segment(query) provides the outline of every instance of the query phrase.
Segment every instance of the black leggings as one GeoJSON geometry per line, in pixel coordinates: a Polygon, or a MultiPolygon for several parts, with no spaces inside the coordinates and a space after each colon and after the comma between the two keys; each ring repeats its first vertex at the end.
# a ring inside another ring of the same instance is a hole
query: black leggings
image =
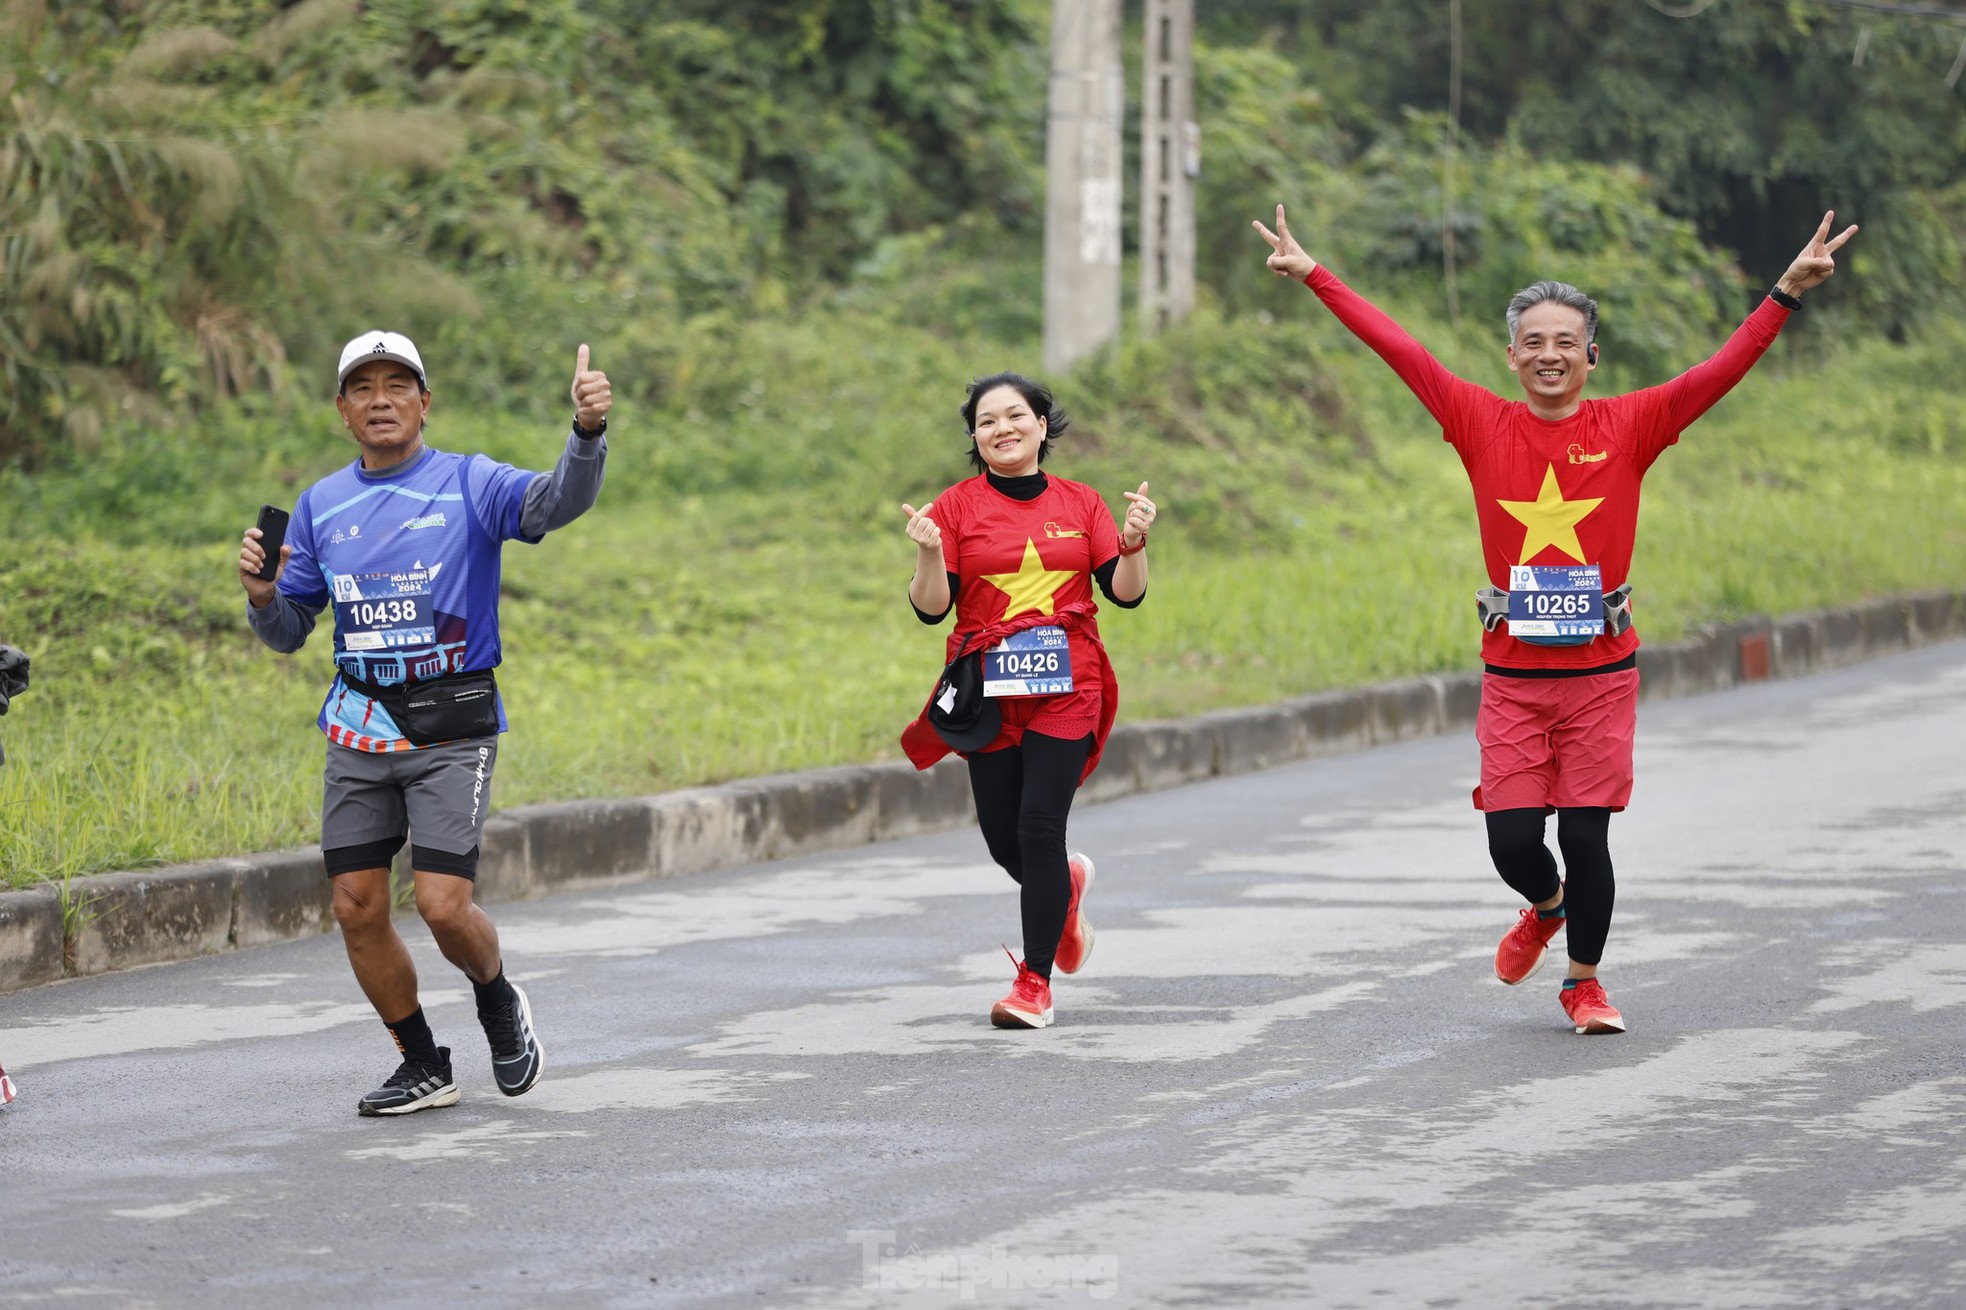
{"type": "Polygon", "coordinates": [[[1599,964],[1613,913],[1615,885],[1608,844],[1609,807],[1559,808],[1557,840],[1563,855],[1564,877],[1560,884],[1556,863],[1544,840],[1545,811],[1539,807],[1487,812],[1486,817],[1490,854],[1497,870],[1509,886],[1531,903],[1544,902],[1563,890],[1569,958],[1578,963],[1593,966],[1599,964]]]}
{"type": "Polygon", "coordinates": [[[1070,888],[1066,834],[1069,812],[1093,743],[1092,734],[1070,741],[1026,731],[1019,746],[969,755],[968,766],[979,824],[991,857],[1022,887],[1021,906],[1026,965],[1048,979],[1069,906],[1070,888]]]}

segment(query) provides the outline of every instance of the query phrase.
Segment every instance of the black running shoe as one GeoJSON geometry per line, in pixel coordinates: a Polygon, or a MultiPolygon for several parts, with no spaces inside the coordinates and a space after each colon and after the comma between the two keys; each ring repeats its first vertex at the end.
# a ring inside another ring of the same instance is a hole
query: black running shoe
{"type": "Polygon", "coordinates": [[[398,1115],[456,1104],[461,1096],[453,1078],[449,1047],[439,1047],[437,1064],[429,1064],[413,1059],[406,1059],[392,1076],[379,1088],[363,1097],[358,1104],[358,1114],[366,1117],[398,1115]]]}
{"type": "Polygon", "coordinates": [[[543,1051],[534,1032],[529,1001],[523,989],[510,983],[511,1000],[505,1005],[491,1012],[481,1011],[479,1016],[490,1045],[494,1076],[500,1091],[509,1097],[521,1096],[536,1083],[543,1069],[543,1051]]]}

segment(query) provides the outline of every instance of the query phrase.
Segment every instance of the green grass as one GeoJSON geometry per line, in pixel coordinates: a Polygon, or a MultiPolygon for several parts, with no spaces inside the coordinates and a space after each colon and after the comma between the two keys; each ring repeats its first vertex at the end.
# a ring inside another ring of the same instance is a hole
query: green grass
{"type": "MultiPolygon", "coordinates": [[[[917,623],[904,600],[912,560],[897,503],[929,496],[966,473],[954,411],[963,379],[1021,359],[1021,353],[854,318],[767,325],[677,351],[689,378],[660,413],[617,413],[608,486],[596,511],[539,547],[507,550],[503,685],[513,726],[496,780],[495,804],[643,792],[786,769],[899,757],[895,739],[939,667],[943,632],[917,623]]],[[[351,454],[324,414],[237,413],[217,425],[116,434],[94,456],[0,481],[12,522],[0,576],[0,634],[33,654],[35,685],[0,723],[0,869],[11,884],[305,843],[316,838],[322,737],[310,726],[328,676],[324,630],[295,658],[267,652],[247,632],[232,566],[238,533],[262,499],[291,503],[295,489],[351,454]]],[[[1330,324],[1301,314],[1259,331],[1203,316],[1179,335],[1093,364],[1059,388],[1078,420],[1049,467],[1102,488],[1112,503],[1146,477],[1163,509],[1146,606],[1102,615],[1128,719],[1169,716],[1477,662],[1470,593],[1481,581],[1472,501],[1457,459],[1393,378],[1330,324]]],[[[1944,362],[1963,353],[1956,324],[1910,347],[1791,341],[1659,463],[1648,480],[1634,573],[1643,635],[1667,640],[1706,620],[1803,609],[1966,578],[1966,383],[1944,362]]],[[[433,443],[541,466],[556,452],[555,419],[461,414],[439,406],[433,443]]],[[[1420,326],[1451,363],[1494,386],[1507,382],[1480,339],[1420,326]]],[[[1610,376],[1607,391],[1653,380],[1610,376]]]]}

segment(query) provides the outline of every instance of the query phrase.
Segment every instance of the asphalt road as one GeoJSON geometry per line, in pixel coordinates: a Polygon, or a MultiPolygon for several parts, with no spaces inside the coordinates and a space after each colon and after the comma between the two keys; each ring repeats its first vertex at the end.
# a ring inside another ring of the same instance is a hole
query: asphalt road
{"type": "Polygon", "coordinates": [[[1635,806],[1611,830],[1622,895],[1603,974],[1632,1031],[1578,1038],[1561,1022],[1555,966],[1514,990],[1492,980],[1491,953],[1516,906],[1486,862],[1468,737],[1423,741],[1081,810],[1072,833],[1101,870],[1087,910],[1102,934],[1086,972],[1059,984],[1055,1029],[1003,1033],[986,1016],[1011,979],[999,941],[1017,942],[1016,896],[970,832],[494,910],[512,974],[528,985],[548,1057],[544,1081],[524,1099],[499,1097],[463,982],[408,923],[438,1039],[457,1047],[462,1104],[397,1120],[358,1119],[354,1104],[396,1061],[332,937],[0,996],[0,1057],[24,1093],[0,1118],[0,1301],[75,1306],[789,1305],[1936,1306],[1966,1304],[1966,650],[1956,642],[1815,678],[1642,707],[1635,806]]]}

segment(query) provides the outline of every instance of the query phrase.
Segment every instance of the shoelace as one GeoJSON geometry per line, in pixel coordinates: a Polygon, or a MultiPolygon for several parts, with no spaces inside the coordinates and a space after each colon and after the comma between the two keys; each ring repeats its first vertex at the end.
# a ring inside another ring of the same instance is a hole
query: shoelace
{"type": "Polygon", "coordinates": [[[480,1020],[498,1057],[502,1059],[511,1059],[523,1054],[517,1001],[515,996],[511,1002],[492,1013],[480,1012],[480,1020]]]}
{"type": "Polygon", "coordinates": [[[1041,999],[1042,988],[1048,984],[1044,978],[1028,968],[1026,962],[1018,960],[1004,944],[1003,949],[1018,971],[1013,984],[1012,995],[1036,1003],[1041,999]]]}
{"type": "Polygon", "coordinates": [[[1532,905],[1524,908],[1520,913],[1518,931],[1533,934],[1546,941],[1553,937],[1556,930],[1552,925],[1562,925],[1568,921],[1560,917],[1544,919],[1538,909],[1532,905]]]}

